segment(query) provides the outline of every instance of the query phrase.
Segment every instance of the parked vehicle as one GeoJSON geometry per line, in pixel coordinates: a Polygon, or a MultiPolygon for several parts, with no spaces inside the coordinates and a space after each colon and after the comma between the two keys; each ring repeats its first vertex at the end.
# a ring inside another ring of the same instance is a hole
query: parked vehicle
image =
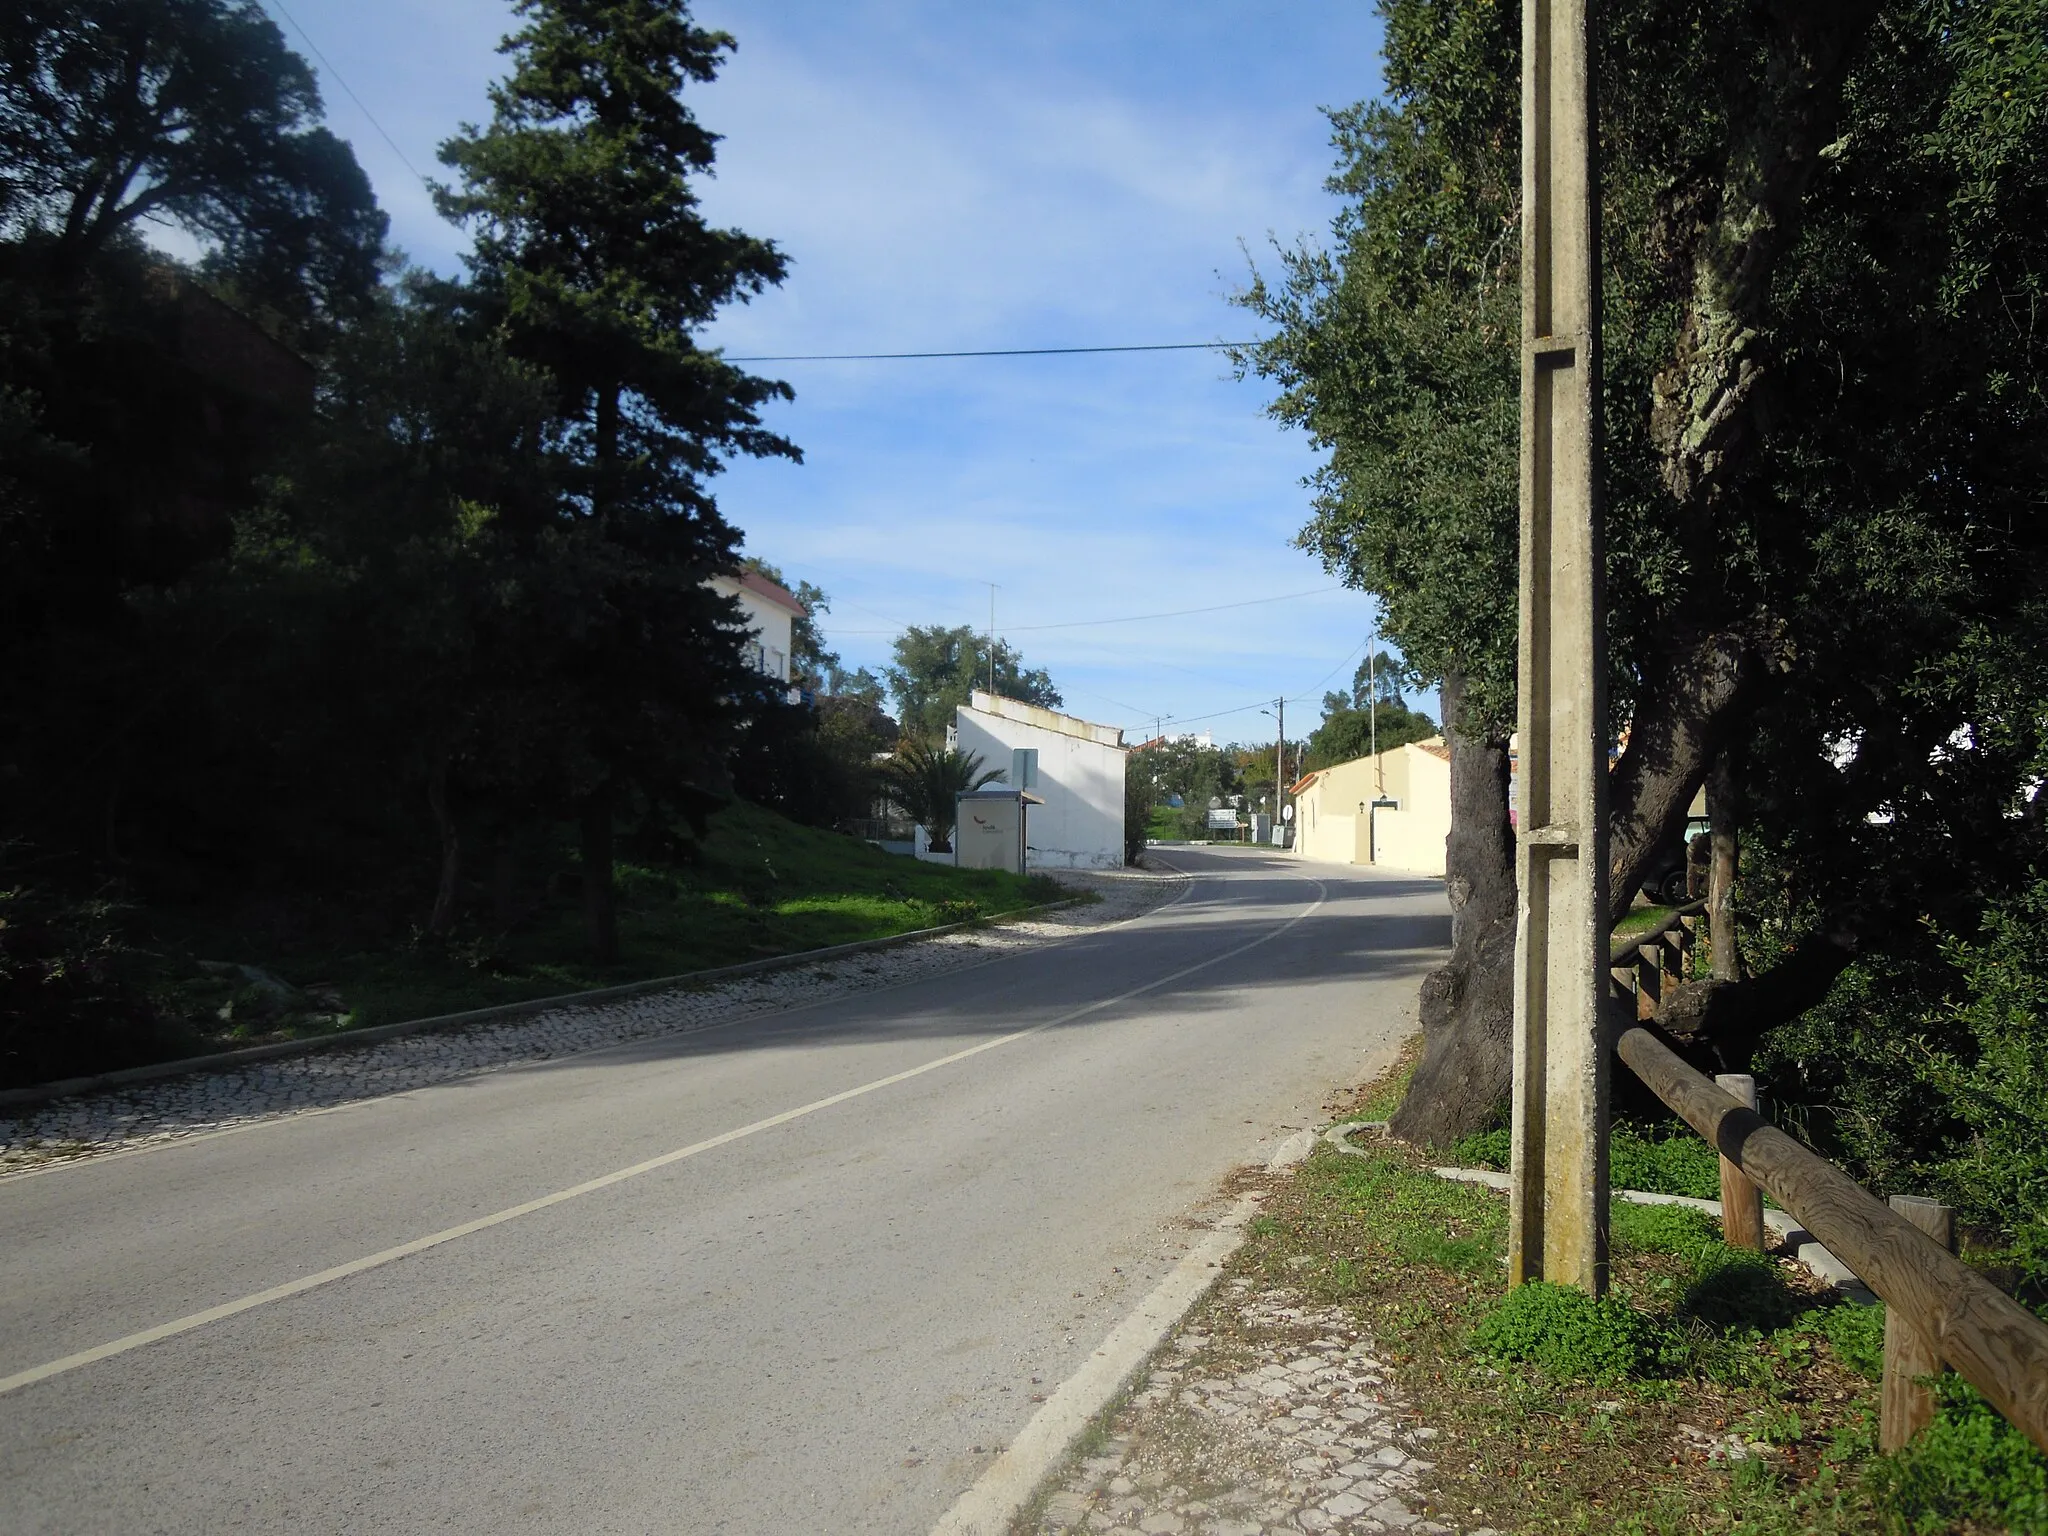
{"type": "Polygon", "coordinates": [[[1708,833],[1710,824],[1707,818],[1697,816],[1688,818],[1680,835],[1660,847],[1642,886],[1643,893],[1652,901],[1666,906],[1680,906],[1705,894],[1703,889],[1695,895],[1691,887],[1689,868],[1689,850],[1695,837],[1708,833]]]}

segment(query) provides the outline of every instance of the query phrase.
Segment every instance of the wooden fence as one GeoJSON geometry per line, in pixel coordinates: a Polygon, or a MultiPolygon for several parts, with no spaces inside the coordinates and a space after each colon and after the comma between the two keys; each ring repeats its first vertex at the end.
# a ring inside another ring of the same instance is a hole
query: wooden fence
{"type": "Polygon", "coordinates": [[[1622,1061],[1670,1108],[1717,1149],[1722,1159],[1724,1230],[1732,1242],[1761,1246],[1760,1187],[1887,1302],[1880,1442],[1895,1451],[1931,1419],[1933,1394],[1919,1382],[1947,1367],[1957,1371],[2044,1452],[2048,1452],[2048,1326],[1954,1256],[1953,1217],[1939,1203],[1901,1195],[1883,1204],[1837,1168],[1764,1120],[1757,1111],[1750,1078],[1710,1079],[1687,1064],[1644,1024],[1686,973],[1704,903],[1679,908],[1659,933],[1617,941],[1610,953],[1617,1001],[1623,1005],[1615,1048],[1622,1061]]]}

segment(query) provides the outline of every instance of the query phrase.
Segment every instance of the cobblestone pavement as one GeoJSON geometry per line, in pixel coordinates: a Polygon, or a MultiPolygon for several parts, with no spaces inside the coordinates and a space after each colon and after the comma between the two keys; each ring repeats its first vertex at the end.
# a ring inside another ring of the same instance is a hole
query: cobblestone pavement
{"type": "MultiPolygon", "coordinates": [[[[1129,1530],[1167,1536],[1271,1536],[1283,1533],[1409,1532],[1417,1536],[1441,1536],[1454,1528],[1421,1514],[1420,1479],[1434,1467],[1427,1450],[1437,1431],[1417,1424],[1374,1354],[1374,1342],[1342,1307],[1315,1307],[1285,1289],[1230,1279],[1191,1315],[1109,1427],[1110,1438],[1019,1529],[1018,1536],[1129,1530]]],[[[1475,1528],[1464,1536],[1495,1536],[1489,1528],[1475,1528]]]]}
{"type": "Polygon", "coordinates": [[[287,1058],[70,1098],[12,1117],[0,1116],[0,1178],[55,1161],[96,1156],[418,1088],[449,1079],[671,1033],[690,1032],[961,969],[1141,915],[1179,893],[1187,878],[1173,873],[1060,871],[1061,883],[1099,893],[1100,902],[814,965],[760,973],[702,987],[662,992],[287,1058]]]}

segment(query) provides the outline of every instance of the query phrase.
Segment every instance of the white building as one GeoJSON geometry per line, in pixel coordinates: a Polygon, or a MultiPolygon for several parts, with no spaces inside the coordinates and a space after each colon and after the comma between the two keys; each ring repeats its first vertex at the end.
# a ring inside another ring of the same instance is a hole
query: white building
{"type": "Polygon", "coordinates": [[[736,575],[713,576],[709,585],[722,594],[737,598],[744,618],[754,634],[745,651],[748,660],[755,669],[785,684],[790,681],[794,621],[809,616],[806,607],[784,587],[752,570],[744,570],[736,575]]]}
{"type": "Polygon", "coordinates": [[[975,690],[968,705],[958,708],[950,742],[959,752],[981,757],[984,770],[998,770],[1011,788],[1027,789],[1042,803],[1029,805],[1026,834],[1028,864],[1041,868],[1115,868],[1124,864],[1124,799],[1127,750],[1119,728],[1094,724],[1053,710],[975,690]],[[1035,778],[1027,767],[1033,760],[1018,755],[1035,752],[1035,778]],[[1015,783],[1021,767],[1030,782],[1015,783]]]}
{"type": "Polygon", "coordinates": [[[1451,815],[1449,751],[1440,736],[1314,771],[1290,787],[1294,798],[1295,852],[1304,859],[1362,864],[1435,876],[1444,875],[1451,815]]]}

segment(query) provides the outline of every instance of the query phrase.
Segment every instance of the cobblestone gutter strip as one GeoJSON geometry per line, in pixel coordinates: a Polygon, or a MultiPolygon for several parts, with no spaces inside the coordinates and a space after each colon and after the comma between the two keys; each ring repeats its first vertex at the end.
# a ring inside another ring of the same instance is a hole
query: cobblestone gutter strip
{"type": "Polygon", "coordinates": [[[250,1063],[349,1048],[417,1034],[533,1015],[560,1008],[583,1006],[833,960],[919,942],[970,929],[1029,919],[1074,904],[1080,897],[1069,897],[1016,911],[882,937],[676,975],[551,996],[299,1039],[252,1046],[0,1092],[0,1110],[31,1109],[60,1099],[200,1073],[230,1070],[250,1063]]]}
{"type": "MultiPolygon", "coordinates": [[[[1427,1455],[1436,1430],[1420,1424],[1390,1383],[1374,1340],[1344,1306],[1315,1306],[1287,1288],[1240,1275],[1229,1278],[1176,1334],[1143,1385],[1107,1425],[1105,1435],[1064,1484],[1015,1527],[1016,1536],[1132,1531],[1158,1536],[1287,1536],[1395,1532],[1442,1536],[1453,1528],[1416,1514],[1418,1482],[1434,1465],[1427,1455]]],[[[1467,1536],[1494,1536],[1481,1526],[1467,1536]]]]}
{"type": "Polygon", "coordinates": [[[409,1034],[370,1029],[321,1038],[316,1051],[238,1059],[211,1071],[192,1060],[169,1064],[152,1079],[66,1097],[0,1118],[0,1177],[32,1172],[54,1163],[117,1153],[413,1089],[473,1073],[553,1059],[662,1035],[693,1032],[958,970],[1143,915],[1187,888],[1185,875],[1062,871],[1062,879],[1100,893],[1101,902],[1011,914],[992,927],[984,923],[833,950],[788,956],[729,972],[628,988],[627,995],[515,1005],[513,1013],[433,1021],[409,1034]]]}
{"type": "MultiPolygon", "coordinates": [[[[1128,1374],[1123,1390],[1089,1432],[1069,1436],[1070,1458],[1028,1504],[1012,1504],[1007,1524],[986,1526],[986,1536],[1087,1536],[1091,1533],[1138,1532],[1153,1536],[1358,1536],[1388,1532],[1451,1536],[1455,1528],[1419,1514],[1435,1429],[1419,1422],[1355,1309],[1318,1303],[1244,1260],[1232,1239],[1214,1287],[1198,1291],[1147,1368],[1128,1374]]],[[[1218,1228],[1242,1233],[1246,1216],[1281,1193],[1320,1139],[1307,1130],[1283,1142],[1265,1171],[1242,1178],[1237,1206],[1218,1228]]],[[[957,1521],[977,1492],[972,1489],[932,1536],[982,1536],[983,1527],[957,1521]]],[[[1398,1047],[1366,1065],[1369,1081],[1393,1063],[1398,1047]]],[[[1015,1454],[1039,1426],[1035,1419],[1009,1454],[1015,1454]]],[[[1474,1526],[1464,1536],[1497,1536],[1489,1527],[1474,1526]]]]}

